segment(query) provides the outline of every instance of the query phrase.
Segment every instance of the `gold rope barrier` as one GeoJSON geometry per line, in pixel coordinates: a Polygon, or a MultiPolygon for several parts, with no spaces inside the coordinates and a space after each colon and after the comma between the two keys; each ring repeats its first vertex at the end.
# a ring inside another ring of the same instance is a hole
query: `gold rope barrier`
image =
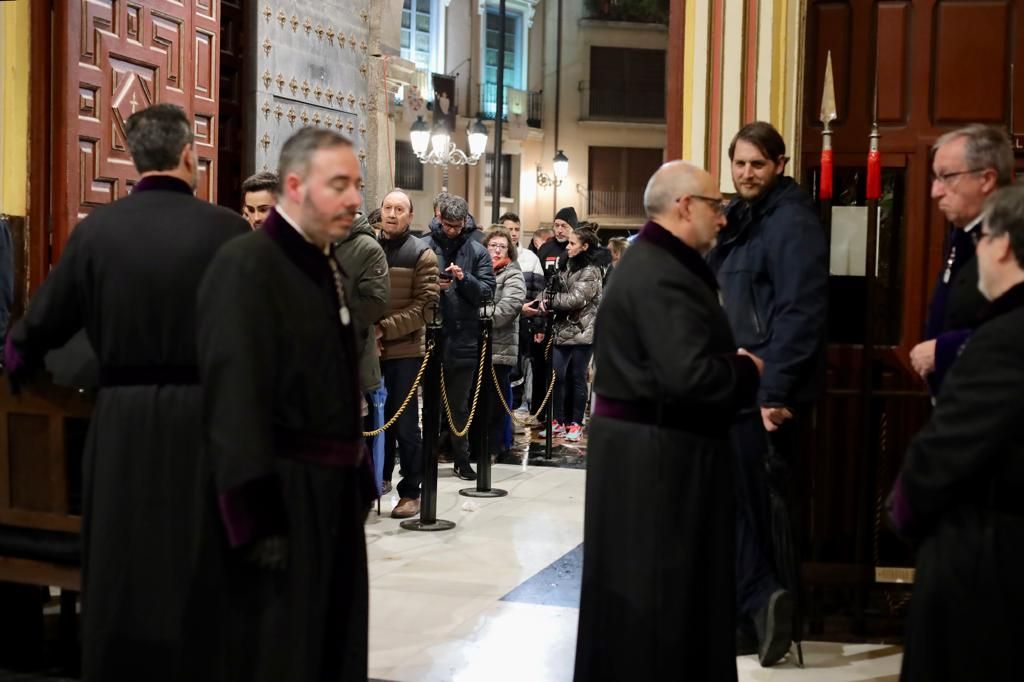
{"type": "Polygon", "coordinates": [[[465,437],[469,430],[474,419],[479,400],[485,358],[489,337],[486,336],[481,346],[481,351],[472,405],[469,416],[464,428],[460,430],[455,425],[446,389],[443,363],[441,369],[441,393],[444,404],[447,419],[452,435],[459,438],[465,437]]]}
{"type": "Polygon", "coordinates": [[[394,416],[378,429],[367,432],[362,432],[362,437],[375,437],[394,425],[416,394],[417,389],[424,374],[430,357],[433,351],[433,343],[431,342],[426,349],[423,361],[410,391],[397,411],[394,416]]]}

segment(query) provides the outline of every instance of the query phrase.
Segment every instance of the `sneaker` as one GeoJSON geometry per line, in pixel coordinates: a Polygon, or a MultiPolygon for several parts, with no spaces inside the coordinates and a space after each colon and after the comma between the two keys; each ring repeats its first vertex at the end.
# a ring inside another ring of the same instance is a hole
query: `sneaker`
{"type": "Polygon", "coordinates": [[[769,667],[777,663],[785,657],[789,650],[792,640],[792,626],[794,602],[791,594],[783,589],[779,589],[772,593],[767,604],[755,615],[754,622],[759,642],[758,653],[761,667],[769,667]]]}
{"type": "Polygon", "coordinates": [[[477,479],[477,475],[468,461],[461,464],[456,463],[454,467],[454,472],[457,477],[463,480],[474,481],[477,479]]]}
{"type": "Polygon", "coordinates": [[[571,442],[577,442],[581,439],[582,433],[582,428],[579,424],[574,422],[565,431],[564,440],[571,442]]]}
{"type": "MultiPolygon", "coordinates": [[[[560,423],[556,420],[552,421],[553,432],[553,437],[560,437],[564,435],[566,431],[565,427],[560,423]]],[[[545,429],[540,431],[538,435],[542,438],[546,438],[547,434],[547,429],[545,429]]]]}

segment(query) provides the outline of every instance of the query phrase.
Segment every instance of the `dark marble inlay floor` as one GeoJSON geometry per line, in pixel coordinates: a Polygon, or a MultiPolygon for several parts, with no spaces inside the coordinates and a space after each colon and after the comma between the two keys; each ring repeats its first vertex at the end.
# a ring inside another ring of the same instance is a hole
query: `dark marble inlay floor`
{"type": "Polygon", "coordinates": [[[579,608],[582,572],[583,545],[581,544],[570,551],[502,597],[502,601],[530,603],[541,605],[579,608]]]}

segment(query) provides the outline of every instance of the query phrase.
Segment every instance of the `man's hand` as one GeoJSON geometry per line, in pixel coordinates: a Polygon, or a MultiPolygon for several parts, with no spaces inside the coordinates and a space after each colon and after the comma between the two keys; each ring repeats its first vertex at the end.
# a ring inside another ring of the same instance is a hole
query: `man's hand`
{"type": "Polygon", "coordinates": [[[759,376],[763,375],[764,369],[764,361],[759,357],[742,348],[737,350],[737,354],[743,356],[750,358],[755,363],[759,376]]]}
{"type": "Polygon", "coordinates": [[[762,422],[766,431],[771,432],[777,431],[782,424],[786,421],[793,418],[792,412],[787,407],[761,407],[762,422]]]}
{"type": "Polygon", "coordinates": [[[909,356],[914,370],[924,379],[935,370],[935,356],[936,342],[934,339],[917,344],[911,351],[909,356]]]}
{"type": "Polygon", "coordinates": [[[288,564],[289,544],[287,537],[274,535],[257,540],[245,550],[244,561],[267,570],[282,571],[286,569],[288,564]]]}
{"type": "Polygon", "coordinates": [[[535,317],[542,314],[541,313],[539,301],[535,300],[526,303],[522,306],[521,313],[523,317],[535,317]]]}
{"type": "Polygon", "coordinates": [[[459,266],[453,263],[446,268],[446,272],[449,272],[455,280],[462,281],[465,276],[464,272],[459,266]]]}

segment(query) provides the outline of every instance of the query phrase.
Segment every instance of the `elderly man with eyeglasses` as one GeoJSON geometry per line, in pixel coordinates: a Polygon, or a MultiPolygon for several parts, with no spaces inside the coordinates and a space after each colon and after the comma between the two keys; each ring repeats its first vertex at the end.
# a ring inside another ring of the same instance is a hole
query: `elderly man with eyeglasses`
{"type": "Polygon", "coordinates": [[[952,364],[986,302],[978,289],[978,265],[974,255],[985,199],[999,188],[1012,183],[1014,158],[1010,141],[1003,131],[993,127],[975,124],[945,134],[933,145],[931,196],[952,227],[945,244],[942,268],[938,276],[928,313],[924,340],[911,350],[910,359],[913,367],[928,383],[933,396],[937,396],[946,372],[952,364]]]}
{"type": "Polygon", "coordinates": [[[757,653],[762,666],[774,665],[787,654],[792,640],[801,641],[794,629],[797,589],[795,576],[782,574],[780,568],[793,559],[793,547],[773,540],[780,530],[774,527],[769,501],[788,507],[791,472],[798,468],[801,422],[808,417],[823,388],[827,286],[827,266],[824,233],[809,194],[784,172],[787,161],[785,143],[778,131],[766,122],[753,122],[741,128],[728,148],[736,196],[727,209],[727,226],[719,233],[717,245],[707,257],[720,285],[724,305],[737,345],[764,358],[764,372],[756,400],[740,413],[731,434],[736,463],[737,527],[736,585],[737,593],[737,653],[757,653]]]}

